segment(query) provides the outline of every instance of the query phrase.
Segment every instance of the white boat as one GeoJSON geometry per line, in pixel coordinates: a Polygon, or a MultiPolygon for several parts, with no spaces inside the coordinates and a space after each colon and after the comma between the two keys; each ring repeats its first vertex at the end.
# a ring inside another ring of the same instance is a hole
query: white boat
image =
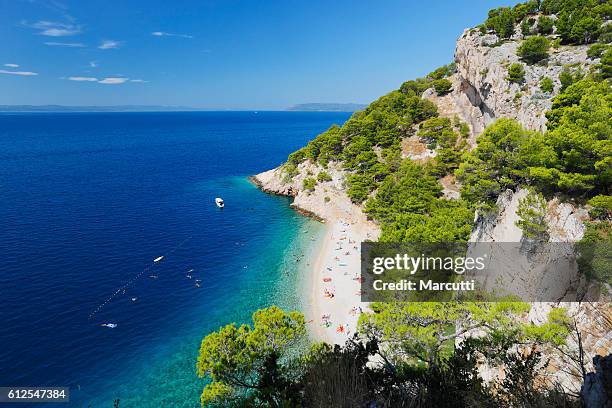
{"type": "Polygon", "coordinates": [[[152,261],[156,263],[164,259],[164,256],[160,256],[156,258],[152,261]]]}
{"type": "Polygon", "coordinates": [[[100,325],[100,326],[105,327],[112,328],[116,328],[117,326],[117,324],[113,323],[103,323],[101,324],[100,325]]]}
{"type": "Polygon", "coordinates": [[[220,208],[224,208],[224,203],[223,199],[222,199],[218,197],[216,199],[215,197],[215,202],[218,207],[220,208]]]}

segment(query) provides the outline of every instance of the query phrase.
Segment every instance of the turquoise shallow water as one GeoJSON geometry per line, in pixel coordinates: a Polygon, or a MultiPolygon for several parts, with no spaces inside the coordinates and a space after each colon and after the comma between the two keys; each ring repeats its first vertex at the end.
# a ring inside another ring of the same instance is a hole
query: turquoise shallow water
{"type": "MultiPolygon", "coordinates": [[[[241,276],[218,282],[219,290],[211,289],[214,293],[212,302],[183,311],[182,319],[191,323],[180,331],[171,323],[156,348],[145,351],[137,365],[133,358],[123,370],[133,379],[129,382],[110,381],[105,387],[113,392],[93,400],[93,406],[104,406],[109,399],[120,398],[122,407],[170,406],[175,407],[199,407],[199,395],[205,382],[194,377],[194,368],[201,339],[208,333],[230,322],[247,323],[253,311],[274,304],[290,310],[302,310],[302,280],[307,278],[303,273],[307,270],[305,254],[310,253],[317,244],[324,227],[321,223],[304,217],[289,209],[289,200],[264,194],[263,200],[273,200],[283,207],[272,224],[257,234],[257,239],[264,241],[247,248],[240,243],[233,243],[237,249],[235,258],[229,261],[238,270],[242,269],[241,276]]],[[[233,178],[228,181],[246,196],[263,194],[244,178],[233,178]]]]}
{"type": "MultiPolygon", "coordinates": [[[[241,277],[230,284],[221,293],[221,297],[215,300],[213,309],[201,311],[196,308],[186,313],[190,315],[189,320],[198,322],[181,333],[174,333],[173,344],[164,342],[157,350],[158,354],[151,359],[142,361],[141,366],[130,375],[136,380],[126,385],[117,384],[109,387],[115,390],[112,395],[121,398],[121,406],[135,407],[148,406],[154,401],[162,406],[187,407],[199,407],[199,394],[205,382],[201,380],[194,381],[193,371],[199,345],[203,336],[220,325],[234,321],[239,322],[248,322],[251,314],[256,309],[274,304],[287,309],[302,310],[303,291],[301,281],[308,278],[302,274],[307,270],[306,262],[307,256],[317,245],[324,227],[321,223],[303,217],[292,211],[283,215],[282,225],[276,225],[274,230],[270,229],[257,253],[245,253],[239,256],[238,267],[248,266],[241,277]]],[[[288,209],[288,200],[276,197],[269,196],[269,200],[277,200],[288,209]]],[[[244,184],[245,180],[234,180],[237,185],[244,184]]],[[[241,188],[251,189],[255,187],[246,184],[241,188]]],[[[110,395],[101,398],[99,403],[109,399],[110,395]]]]}
{"type": "Polygon", "coordinates": [[[348,113],[250,112],[192,113],[0,114],[0,214],[3,220],[0,239],[3,261],[0,265],[0,287],[3,297],[0,308],[4,323],[0,327],[0,384],[8,386],[70,386],[72,406],[111,407],[113,399],[120,398],[122,407],[197,407],[203,382],[195,376],[195,360],[202,337],[226,323],[248,321],[253,310],[275,303],[288,308],[299,307],[300,264],[294,260],[312,244],[310,237],[318,235],[323,226],[290,210],[288,199],[264,194],[247,181],[246,176],[277,166],[290,153],[332,124],[346,121],[348,113]],[[199,289],[185,275],[190,268],[203,285],[199,289]],[[214,197],[222,196],[227,204],[223,211],[214,206],[214,197]],[[128,282],[133,283],[103,306],[99,306],[128,282]],[[104,321],[118,324],[114,330],[99,326],[104,321]],[[152,267],[152,260],[162,254],[167,258],[152,267]]]}

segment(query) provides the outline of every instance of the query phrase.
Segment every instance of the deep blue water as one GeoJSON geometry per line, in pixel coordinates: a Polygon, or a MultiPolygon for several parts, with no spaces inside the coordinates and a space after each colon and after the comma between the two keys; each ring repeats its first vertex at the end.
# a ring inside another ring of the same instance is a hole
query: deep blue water
{"type": "Polygon", "coordinates": [[[113,398],[121,398],[121,407],[197,407],[203,382],[195,376],[195,361],[202,336],[231,321],[247,321],[254,309],[275,303],[288,307],[300,307],[295,287],[300,275],[294,260],[296,254],[307,250],[305,236],[316,235],[320,226],[290,210],[287,199],[263,194],[247,181],[246,176],[277,166],[291,153],[333,123],[342,123],[349,117],[347,113],[249,112],[0,114],[0,249],[3,255],[0,264],[0,386],[71,386],[71,406],[111,407],[113,398]],[[166,257],[92,316],[97,307],[162,254],[166,257]],[[213,203],[216,196],[224,197],[226,208],[220,211],[213,203]],[[117,323],[116,329],[100,327],[101,322],[117,323]],[[201,289],[194,286],[195,278],[203,280],[201,289]],[[193,280],[184,275],[193,267],[193,280]]]}

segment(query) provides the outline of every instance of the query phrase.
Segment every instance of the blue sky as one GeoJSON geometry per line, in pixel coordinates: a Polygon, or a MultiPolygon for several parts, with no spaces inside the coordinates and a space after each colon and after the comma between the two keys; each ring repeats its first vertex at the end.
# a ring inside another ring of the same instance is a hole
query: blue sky
{"type": "Polygon", "coordinates": [[[42,0],[0,0],[0,36],[4,43],[0,50],[0,104],[115,105],[119,104],[178,105],[212,109],[282,109],[293,104],[312,102],[348,102],[367,103],[396,88],[404,81],[420,76],[452,60],[455,40],[464,29],[483,22],[489,8],[516,3],[508,0],[381,1],[265,1],[149,0],[145,1],[93,0],[68,1],[42,0]]]}

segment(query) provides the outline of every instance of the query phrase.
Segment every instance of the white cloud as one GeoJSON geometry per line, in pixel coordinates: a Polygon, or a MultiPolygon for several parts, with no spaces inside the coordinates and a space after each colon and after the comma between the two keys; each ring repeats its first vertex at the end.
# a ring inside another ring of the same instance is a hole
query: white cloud
{"type": "Polygon", "coordinates": [[[22,76],[34,76],[38,75],[38,73],[26,71],[14,71],[0,70],[0,74],[6,74],[22,76]]]}
{"type": "Polygon", "coordinates": [[[40,31],[38,34],[46,36],[55,37],[71,36],[81,33],[81,27],[77,25],[69,23],[63,23],[43,20],[33,23],[22,22],[23,25],[40,31]]]}
{"type": "Polygon", "coordinates": [[[116,49],[120,47],[121,43],[122,42],[111,40],[105,40],[97,47],[100,49],[116,49]]]}
{"type": "Polygon", "coordinates": [[[145,80],[139,79],[134,79],[130,80],[130,82],[139,83],[146,83],[150,82],[145,80]]]}
{"type": "Polygon", "coordinates": [[[181,34],[171,33],[159,31],[154,31],[156,32],[152,32],[151,35],[161,37],[166,36],[173,37],[192,38],[194,37],[191,35],[181,34]]]}
{"type": "Polygon", "coordinates": [[[99,83],[104,84],[122,84],[128,81],[129,79],[130,78],[120,77],[107,77],[102,80],[98,81],[99,83]]]}
{"type": "Polygon", "coordinates": [[[17,64],[9,63],[5,63],[7,64],[4,64],[4,66],[12,68],[17,68],[20,66],[17,64]]]}
{"type": "Polygon", "coordinates": [[[84,47],[86,46],[82,43],[73,43],[53,42],[46,42],[43,44],[50,46],[66,47],[75,48],[84,47]]]}
{"type": "Polygon", "coordinates": [[[76,76],[72,76],[67,78],[68,80],[82,82],[97,82],[98,80],[97,78],[93,77],[86,77],[76,76]]]}

